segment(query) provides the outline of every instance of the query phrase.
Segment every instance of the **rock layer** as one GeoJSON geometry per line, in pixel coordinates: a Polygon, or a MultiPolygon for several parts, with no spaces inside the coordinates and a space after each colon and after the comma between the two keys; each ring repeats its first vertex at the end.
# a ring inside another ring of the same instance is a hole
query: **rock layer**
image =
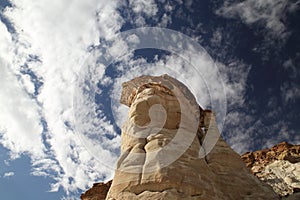
{"type": "MultiPolygon", "coordinates": [[[[259,179],[273,187],[273,190],[281,196],[285,196],[291,195],[295,193],[300,192],[300,145],[293,145],[283,142],[276,145],[269,149],[265,149],[252,152],[248,152],[241,156],[243,160],[250,169],[252,173],[256,175],[259,179]]],[[[291,199],[291,196],[288,198],[291,199]]]]}
{"type": "Polygon", "coordinates": [[[252,175],[241,160],[239,155],[233,151],[219,135],[214,113],[210,111],[204,111],[197,103],[193,95],[183,84],[169,76],[165,75],[159,77],[143,76],[123,84],[121,102],[130,107],[128,117],[122,129],[121,154],[118,162],[113,181],[107,196],[106,200],[137,199],[189,199],[193,200],[216,199],[277,199],[278,197],[269,186],[259,181],[256,177],[252,175]],[[211,142],[215,138],[215,143],[206,143],[207,137],[211,142]]]}
{"type": "Polygon", "coordinates": [[[112,180],[105,183],[101,183],[103,182],[93,184],[93,187],[88,190],[79,197],[83,200],[105,200],[106,197],[112,182],[112,180]]]}

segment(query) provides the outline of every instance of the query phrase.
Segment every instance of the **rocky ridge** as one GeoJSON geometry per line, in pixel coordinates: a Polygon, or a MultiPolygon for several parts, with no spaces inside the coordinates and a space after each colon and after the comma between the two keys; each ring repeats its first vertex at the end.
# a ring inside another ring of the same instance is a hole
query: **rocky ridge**
{"type": "Polygon", "coordinates": [[[241,157],[253,174],[259,178],[262,181],[272,186],[273,190],[282,197],[286,197],[300,192],[300,145],[293,145],[286,142],[282,142],[268,149],[259,150],[254,152],[248,152],[242,155],[241,157]]]}
{"type": "Polygon", "coordinates": [[[101,182],[97,183],[94,183],[91,189],[88,190],[79,197],[83,200],[105,200],[108,192],[110,188],[112,181],[111,179],[110,181],[109,181],[105,183],[101,182]]]}

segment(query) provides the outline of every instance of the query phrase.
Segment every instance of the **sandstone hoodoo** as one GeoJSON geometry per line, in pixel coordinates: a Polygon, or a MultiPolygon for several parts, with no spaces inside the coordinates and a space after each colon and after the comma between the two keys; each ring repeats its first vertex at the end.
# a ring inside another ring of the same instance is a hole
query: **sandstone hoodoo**
{"type": "MultiPolygon", "coordinates": [[[[253,175],[237,153],[232,150],[220,136],[216,122],[215,115],[212,111],[202,109],[197,103],[194,96],[184,84],[167,75],[160,76],[142,76],[127,82],[123,83],[121,102],[129,107],[128,118],[122,128],[121,154],[118,161],[112,183],[105,200],[146,200],[153,199],[170,200],[183,199],[192,200],[257,199],[279,199],[278,195],[273,191],[271,187],[253,175]]],[[[81,198],[85,200],[91,200],[88,198],[81,198]]]]}

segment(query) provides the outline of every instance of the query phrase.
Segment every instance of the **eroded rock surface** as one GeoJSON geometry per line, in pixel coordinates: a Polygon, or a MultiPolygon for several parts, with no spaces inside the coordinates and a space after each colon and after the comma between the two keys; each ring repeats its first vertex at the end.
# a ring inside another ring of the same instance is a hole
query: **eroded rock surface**
{"type": "MultiPolygon", "coordinates": [[[[269,149],[257,150],[259,151],[245,153],[241,157],[253,174],[257,176],[260,180],[272,186],[276,193],[280,194],[281,199],[288,200],[300,200],[299,177],[299,169],[300,145],[292,145],[285,142],[282,142],[269,149]]],[[[82,200],[106,200],[106,195],[110,187],[111,181],[107,183],[101,183],[93,184],[95,185],[81,196],[82,200]]],[[[133,198],[149,197],[151,199],[156,199],[156,195],[163,199],[166,198],[176,199],[180,199],[182,194],[177,192],[178,191],[174,189],[170,189],[162,192],[156,192],[146,191],[138,195],[133,194],[129,192],[128,193],[129,196],[133,196],[133,198]]]]}
{"type": "Polygon", "coordinates": [[[214,113],[210,111],[204,111],[197,103],[193,95],[183,84],[169,76],[165,75],[159,77],[145,76],[139,77],[123,84],[121,102],[130,107],[128,117],[122,129],[121,155],[118,162],[113,181],[106,199],[110,200],[159,199],[189,199],[198,200],[215,199],[277,199],[278,197],[269,186],[261,182],[249,172],[239,155],[233,151],[219,135],[214,113]]]}
{"type": "MultiPolygon", "coordinates": [[[[293,145],[283,142],[276,145],[269,149],[260,150],[258,151],[245,153],[241,157],[250,169],[252,173],[256,175],[259,179],[273,187],[273,190],[281,196],[286,196],[294,194],[294,197],[298,195],[296,193],[300,192],[300,145],[293,145]]],[[[288,198],[291,199],[292,195],[288,198]]]]}
{"type": "Polygon", "coordinates": [[[93,184],[93,187],[88,190],[79,197],[83,200],[105,200],[106,197],[112,182],[112,180],[105,183],[97,183],[93,184]]]}

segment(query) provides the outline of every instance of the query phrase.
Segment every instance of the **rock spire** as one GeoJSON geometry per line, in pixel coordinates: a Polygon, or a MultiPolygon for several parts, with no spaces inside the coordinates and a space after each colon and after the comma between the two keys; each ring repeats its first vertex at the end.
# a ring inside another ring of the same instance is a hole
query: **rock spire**
{"type": "MultiPolygon", "coordinates": [[[[250,172],[238,154],[232,150],[220,136],[217,125],[214,112],[202,109],[198,104],[194,96],[184,84],[167,75],[160,76],[142,76],[127,82],[123,83],[121,102],[129,107],[128,117],[122,128],[121,143],[121,152],[113,180],[105,200],[183,200],[206,200],[210,199],[219,200],[253,199],[274,200],[279,198],[269,185],[262,182],[250,172]]],[[[87,197],[82,200],[93,200],[87,197]]]]}

